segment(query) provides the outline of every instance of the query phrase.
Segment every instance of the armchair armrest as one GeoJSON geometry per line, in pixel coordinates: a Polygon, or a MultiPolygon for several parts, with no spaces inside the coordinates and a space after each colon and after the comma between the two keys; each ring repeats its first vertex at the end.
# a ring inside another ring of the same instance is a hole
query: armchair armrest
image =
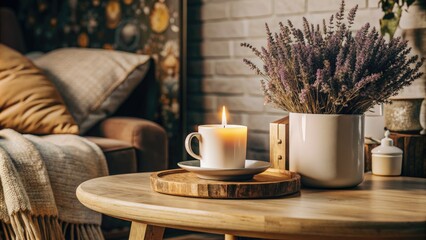
{"type": "Polygon", "coordinates": [[[138,161],[137,165],[138,171],[155,171],[167,169],[168,165],[168,147],[167,136],[165,131],[162,127],[155,123],[144,119],[128,117],[113,117],[103,120],[101,123],[96,125],[89,133],[90,135],[120,140],[130,143],[136,150],[137,157],[138,161]]]}

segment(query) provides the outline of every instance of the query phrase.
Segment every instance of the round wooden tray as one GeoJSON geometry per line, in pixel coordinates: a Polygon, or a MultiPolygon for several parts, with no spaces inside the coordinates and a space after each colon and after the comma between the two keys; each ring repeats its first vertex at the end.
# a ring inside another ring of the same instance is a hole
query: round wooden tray
{"type": "Polygon", "coordinates": [[[268,198],[282,196],[292,194],[300,191],[300,177],[297,173],[270,168],[264,172],[254,176],[253,179],[245,181],[220,181],[200,179],[194,174],[185,170],[181,169],[168,170],[152,173],[150,177],[151,183],[151,187],[154,191],[166,194],[182,196],[205,198],[239,199],[250,198],[268,198]]]}

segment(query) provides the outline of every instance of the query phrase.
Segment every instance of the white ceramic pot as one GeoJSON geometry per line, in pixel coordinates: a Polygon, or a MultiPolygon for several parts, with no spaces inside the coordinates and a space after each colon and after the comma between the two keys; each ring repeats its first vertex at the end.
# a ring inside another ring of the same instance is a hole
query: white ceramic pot
{"type": "Polygon", "coordinates": [[[343,188],[356,186],[363,181],[364,167],[364,115],[315,114],[294,113],[290,113],[289,169],[298,173],[302,176],[301,180],[303,185],[312,187],[329,188],[343,188]]]}

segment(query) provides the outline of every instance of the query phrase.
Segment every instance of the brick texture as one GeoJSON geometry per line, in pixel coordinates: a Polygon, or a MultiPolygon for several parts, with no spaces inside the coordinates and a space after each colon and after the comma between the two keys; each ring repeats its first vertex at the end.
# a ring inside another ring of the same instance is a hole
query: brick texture
{"type": "Polygon", "coordinates": [[[269,148],[269,134],[266,133],[250,132],[248,134],[248,145],[251,146],[251,149],[261,151],[265,149],[269,148]]]}
{"type": "Polygon", "coordinates": [[[202,95],[198,96],[194,95],[192,95],[188,97],[188,109],[191,110],[214,110],[217,108],[216,101],[217,97],[216,96],[202,95]]]}
{"type": "Polygon", "coordinates": [[[298,0],[300,1],[294,0],[275,0],[275,13],[278,14],[289,14],[304,13],[306,4],[304,0],[298,0]]]}
{"type": "Polygon", "coordinates": [[[225,78],[220,77],[212,79],[210,77],[203,80],[201,88],[203,93],[219,94],[236,95],[241,95],[245,93],[244,88],[240,88],[242,87],[244,83],[241,79],[237,78],[225,78]]]}
{"type": "MultiPolygon", "coordinates": [[[[254,57],[254,55],[250,49],[243,47],[240,45],[242,41],[235,40],[237,41],[233,41],[233,51],[235,57],[254,57]]],[[[254,38],[250,39],[247,39],[245,42],[249,43],[255,47],[259,49],[261,47],[266,45],[266,39],[262,38],[254,38]]]]}
{"type": "Polygon", "coordinates": [[[201,61],[199,60],[196,60],[192,61],[188,61],[188,71],[191,72],[191,75],[200,75],[205,76],[212,75],[215,73],[214,70],[214,62],[210,60],[201,61]]]}
{"type": "Polygon", "coordinates": [[[231,43],[228,41],[206,41],[199,45],[200,52],[200,56],[205,57],[203,58],[210,57],[230,57],[231,53],[231,43]]]}
{"type": "Polygon", "coordinates": [[[248,20],[248,36],[251,37],[246,40],[252,39],[250,38],[252,37],[265,37],[266,33],[265,27],[265,23],[268,23],[269,25],[274,22],[275,17],[268,17],[270,18],[254,19],[248,20]]]}
{"type": "MultiPolygon", "coordinates": [[[[341,0],[319,0],[321,1],[315,0],[308,0],[307,8],[308,12],[327,11],[336,12],[339,8],[335,6],[340,6],[341,0]]],[[[367,6],[367,0],[351,0],[349,1],[345,1],[346,5],[346,9],[350,9],[357,4],[359,9],[364,8],[367,6]]]]}
{"type": "Polygon", "coordinates": [[[208,3],[206,4],[201,6],[200,11],[200,20],[209,20],[222,19],[226,19],[228,16],[228,8],[229,8],[227,3],[223,4],[224,3],[208,3]]]}
{"type": "Polygon", "coordinates": [[[243,17],[254,17],[270,15],[272,14],[272,1],[270,0],[264,0],[260,1],[256,0],[245,0],[243,1],[236,1],[232,2],[231,9],[231,16],[236,18],[243,17]]]}
{"type": "Polygon", "coordinates": [[[242,75],[253,75],[253,72],[249,69],[247,67],[243,62],[242,59],[233,59],[231,60],[226,60],[218,61],[215,66],[215,70],[216,74],[221,75],[233,76],[242,75]]]}
{"type": "Polygon", "coordinates": [[[241,20],[239,21],[234,21],[212,22],[207,22],[202,24],[201,34],[201,38],[202,37],[206,39],[231,38],[242,37],[246,37],[247,35],[247,21],[241,20]]]}
{"type": "Polygon", "coordinates": [[[221,106],[226,106],[229,110],[230,111],[242,112],[253,113],[259,113],[263,111],[263,99],[262,97],[236,96],[223,96],[218,99],[218,105],[221,106]]]}
{"type": "MultiPolygon", "coordinates": [[[[287,113],[283,111],[264,104],[263,92],[259,81],[260,77],[255,75],[242,61],[243,58],[248,58],[261,66],[261,62],[248,49],[240,47],[240,42],[247,42],[258,48],[266,45],[265,30],[265,22],[269,24],[272,31],[277,31],[279,22],[285,22],[290,19],[297,28],[301,28],[303,15],[314,24],[322,23],[322,19],[328,20],[330,16],[339,10],[340,0],[198,0],[188,2],[188,89],[188,131],[196,131],[198,125],[216,123],[221,123],[220,113],[222,105],[226,106],[229,112],[229,123],[247,125],[249,129],[247,159],[269,160],[269,123],[282,117],[287,113]]],[[[404,12],[397,35],[401,35],[410,40],[410,45],[416,54],[426,55],[426,12],[419,9],[418,5],[413,5],[408,12],[404,12]]],[[[357,30],[367,22],[372,26],[379,28],[379,20],[383,14],[378,7],[377,0],[346,0],[346,9],[352,8],[356,3],[360,6],[353,29],[357,30]]],[[[424,97],[426,90],[426,82],[424,78],[416,81],[411,88],[407,88],[400,93],[405,97],[424,97]]]]}
{"type": "Polygon", "coordinates": [[[256,76],[255,77],[247,79],[244,80],[243,84],[245,87],[245,91],[250,95],[261,96],[265,95],[263,93],[262,87],[261,89],[260,77],[256,76]]]}
{"type": "Polygon", "coordinates": [[[284,115],[261,114],[260,114],[254,114],[249,116],[248,127],[252,130],[256,131],[269,132],[269,123],[284,117],[284,115]]]}

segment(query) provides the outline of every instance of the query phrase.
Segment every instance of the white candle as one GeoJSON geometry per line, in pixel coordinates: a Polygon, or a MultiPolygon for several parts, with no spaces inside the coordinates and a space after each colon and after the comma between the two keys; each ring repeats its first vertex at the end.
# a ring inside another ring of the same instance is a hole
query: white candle
{"type": "Polygon", "coordinates": [[[189,134],[185,142],[185,146],[189,154],[194,157],[201,160],[201,167],[210,168],[244,168],[245,166],[247,141],[247,127],[242,125],[233,125],[227,124],[225,107],[222,108],[222,124],[202,125],[198,129],[198,133],[193,133],[189,134]],[[197,137],[200,141],[200,155],[195,154],[192,150],[190,144],[192,137],[197,137]]]}
{"type": "Polygon", "coordinates": [[[200,152],[204,159],[215,159],[212,161],[202,161],[202,165],[207,167],[234,168],[244,168],[246,156],[247,134],[247,126],[228,124],[227,123],[226,109],[224,105],[222,108],[222,125],[207,125],[199,127],[199,132],[204,132],[203,137],[203,141],[207,143],[200,146],[200,152]]]}

